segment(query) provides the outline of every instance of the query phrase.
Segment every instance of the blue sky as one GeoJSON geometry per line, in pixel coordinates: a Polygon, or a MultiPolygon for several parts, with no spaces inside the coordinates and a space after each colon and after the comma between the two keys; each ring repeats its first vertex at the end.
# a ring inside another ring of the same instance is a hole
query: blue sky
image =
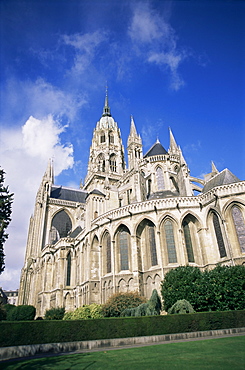
{"type": "Polygon", "coordinates": [[[10,236],[5,246],[6,260],[6,270],[0,277],[0,285],[5,289],[18,289],[20,270],[23,265],[29,218],[33,210],[36,192],[49,159],[53,158],[56,176],[55,183],[78,188],[80,182],[86,175],[87,164],[93,129],[101,116],[104,103],[106,83],[108,87],[109,101],[112,115],[120,127],[125,148],[132,113],[138,131],[143,139],[145,153],[158,137],[165,149],[169,147],[169,128],[170,126],[189,166],[192,175],[198,178],[211,171],[211,160],[220,171],[227,167],[241,180],[245,179],[244,119],[245,113],[245,2],[241,1],[78,1],[56,0],[28,1],[2,0],[0,4],[0,80],[1,127],[0,146],[1,165],[6,173],[6,183],[15,194],[12,221],[8,230],[10,236]]]}

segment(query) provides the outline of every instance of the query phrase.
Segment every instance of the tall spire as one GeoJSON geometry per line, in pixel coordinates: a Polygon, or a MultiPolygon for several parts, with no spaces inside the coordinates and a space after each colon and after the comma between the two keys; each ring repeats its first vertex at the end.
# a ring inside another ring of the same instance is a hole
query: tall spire
{"type": "Polygon", "coordinates": [[[130,136],[138,137],[134,121],[133,117],[131,114],[131,119],[130,132],[130,136]]]}
{"type": "Polygon", "coordinates": [[[103,110],[103,115],[101,116],[111,116],[110,111],[110,109],[108,101],[108,88],[106,85],[106,89],[105,104],[103,110]]]}
{"type": "Polygon", "coordinates": [[[170,140],[170,151],[174,153],[178,151],[178,147],[177,145],[174,137],[170,127],[169,126],[170,140]]]}

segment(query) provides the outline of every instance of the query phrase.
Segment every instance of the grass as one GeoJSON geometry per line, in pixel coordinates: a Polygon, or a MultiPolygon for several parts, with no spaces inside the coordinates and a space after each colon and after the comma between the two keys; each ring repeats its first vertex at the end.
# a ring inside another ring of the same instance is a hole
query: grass
{"type": "Polygon", "coordinates": [[[244,349],[245,343],[245,336],[239,336],[235,337],[231,337],[215,339],[175,343],[171,343],[149,346],[126,349],[115,350],[85,353],[61,356],[41,358],[31,360],[13,361],[4,363],[0,363],[0,369],[14,370],[51,369],[59,370],[106,369],[125,369],[129,370],[140,369],[151,369],[155,368],[167,370],[170,369],[216,369],[228,370],[233,369],[240,370],[245,368],[245,353],[244,349]]]}

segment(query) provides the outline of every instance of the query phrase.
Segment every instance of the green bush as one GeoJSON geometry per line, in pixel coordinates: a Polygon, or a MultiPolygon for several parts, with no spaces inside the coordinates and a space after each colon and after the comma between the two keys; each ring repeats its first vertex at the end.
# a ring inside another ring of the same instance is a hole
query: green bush
{"type": "Polygon", "coordinates": [[[138,293],[139,292],[129,292],[125,293],[118,293],[111,296],[107,302],[103,305],[102,309],[102,313],[104,317],[119,317],[124,310],[129,308],[133,308],[138,306],[146,301],[145,297],[141,297],[138,293]]]}
{"type": "Polygon", "coordinates": [[[64,316],[65,312],[65,308],[63,307],[59,307],[55,308],[52,308],[48,310],[46,310],[44,318],[46,319],[44,320],[62,320],[64,316]]]}
{"type": "Polygon", "coordinates": [[[167,312],[171,308],[176,301],[184,299],[188,300],[196,312],[211,311],[238,310],[245,310],[245,266],[241,265],[236,266],[218,266],[211,270],[206,270],[202,273],[197,267],[185,266],[181,266],[175,269],[170,270],[165,276],[162,286],[161,292],[164,303],[164,308],[167,312]]]}
{"type": "Polygon", "coordinates": [[[145,303],[142,303],[138,306],[134,308],[128,308],[122,311],[121,315],[122,317],[131,316],[137,316],[135,317],[143,316],[158,315],[160,314],[162,305],[161,306],[161,301],[156,289],[155,288],[152,292],[151,298],[145,303]]]}
{"type": "Polygon", "coordinates": [[[103,317],[102,312],[102,306],[94,303],[95,304],[85,305],[76,309],[75,311],[71,312],[66,312],[63,318],[63,320],[73,320],[92,319],[96,319],[101,318],[103,317]]]}
{"type": "Polygon", "coordinates": [[[30,305],[20,305],[15,307],[9,311],[7,317],[8,321],[23,321],[34,320],[35,314],[36,314],[36,310],[34,306],[30,305]]]}
{"type": "Polygon", "coordinates": [[[0,304],[0,321],[5,320],[6,320],[7,316],[7,313],[3,305],[0,304]]]}
{"type": "Polygon", "coordinates": [[[179,314],[190,313],[194,313],[195,311],[192,306],[187,300],[183,299],[184,300],[178,300],[168,311],[169,314],[179,314]]]}
{"type": "Polygon", "coordinates": [[[137,317],[124,317],[108,318],[89,320],[72,320],[68,321],[60,320],[49,320],[17,322],[0,321],[0,347],[19,345],[26,345],[48,343],[57,343],[79,341],[103,339],[121,338],[181,333],[197,331],[212,330],[245,327],[245,311],[229,311],[217,312],[206,312],[190,314],[164,315],[137,317]]]}

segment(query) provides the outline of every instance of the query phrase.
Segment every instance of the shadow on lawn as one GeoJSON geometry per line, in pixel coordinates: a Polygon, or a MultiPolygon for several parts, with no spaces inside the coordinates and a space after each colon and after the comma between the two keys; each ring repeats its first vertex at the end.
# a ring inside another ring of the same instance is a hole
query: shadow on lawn
{"type": "Polygon", "coordinates": [[[95,360],[89,361],[90,354],[86,353],[87,354],[77,354],[65,356],[48,357],[30,360],[25,360],[18,363],[18,362],[5,363],[1,369],[12,370],[10,369],[19,370],[32,370],[43,369],[70,370],[68,369],[77,370],[82,370],[86,369],[96,362],[95,360]]]}

